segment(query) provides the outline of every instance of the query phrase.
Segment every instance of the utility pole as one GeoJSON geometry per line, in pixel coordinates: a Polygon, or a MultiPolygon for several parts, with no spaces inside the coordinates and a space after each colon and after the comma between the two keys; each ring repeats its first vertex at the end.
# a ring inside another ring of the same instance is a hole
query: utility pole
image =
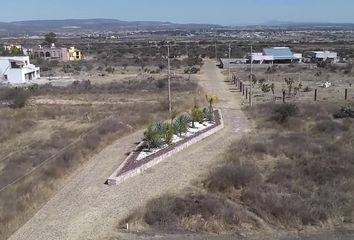
{"type": "Polygon", "coordinates": [[[170,115],[172,115],[172,108],[171,91],[171,72],[170,55],[170,45],[168,45],[168,55],[167,53],[168,57],[168,93],[169,109],[170,115]]]}
{"type": "Polygon", "coordinates": [[[217,51],[217,42],[215,39],[215,59],[218,60],[217,51]]]}
{"type": "Polygon", "coordinates": [[[253,46],[251,43],[251,56],[250,71],[250,97],[249,95],[250,99],[249,97],[250,102],[250,106],[254,105],[253,104],[253,46]]]}
{"type": "Polygon", "coordinates": [[[232,80],[231,79],[231,43],[229,43],[229,52],[228,67],[228,81],[232,80]]]}

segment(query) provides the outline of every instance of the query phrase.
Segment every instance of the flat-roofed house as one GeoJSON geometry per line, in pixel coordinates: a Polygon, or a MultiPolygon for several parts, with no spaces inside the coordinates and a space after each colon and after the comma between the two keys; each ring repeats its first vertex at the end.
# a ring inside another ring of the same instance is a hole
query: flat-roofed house
{"type": "Polygon", "coordinates": [[[307,55],[309,55],[310,61],[314,63],[323,62],[337,63],[338,61],[338,55],[336,52],[326,51],[312,51],[307,55]]]}
{"type": "Polygon", "coordinates": [[[19,84],[23,84],[28,83],[32,80],[40,78],[40,68],[30,63],[29,56],[18,56],[14,57],[0,57],[0,81],[14,85],[19,84]]]}

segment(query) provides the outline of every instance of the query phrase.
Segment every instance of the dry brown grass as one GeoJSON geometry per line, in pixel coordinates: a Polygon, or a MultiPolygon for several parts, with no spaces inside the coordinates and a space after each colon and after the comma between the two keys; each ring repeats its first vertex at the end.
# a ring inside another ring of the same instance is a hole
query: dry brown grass
{"type": "Polygon", "coordinates": [[[174,231],[179,230],[195,232],[201,232],[224,233],[229,231],[242,222],[251,222],[243,210],[237,205],[215,195],[204,193],[188,193],[176,197],[166,195],[153,200],[148,203],[144,211],[136,211],[128,218],[124,220],[121,224],[125,224],[126,222],[135,223],[143,222],[149,226],[161,231],[174,231]]]}
{"type": "MultiPolygon", "coordinates": [[[[268,65],[255,65],[254,70],[255,78],[258,80],[253,89],[254,95],[254,103],[262,103],[274,101],[275,96],[278,102],[282,102],[282,90],[286,90],[286,102],[314,102],[314,90],[317,89],[317,101],[324,102],[344,102],[344,97],[345,89],[348,89],[348,100],[354,100],[353,74],[349,67],[343,64],[333,65],[327,68],[318,68],[317,66],[308,64],[298,64],[296,65],[279,65],[270,69],[275,69],[275,72],[269,73],[268,69],[268,65]],[[272,91],[266,92],[262,92],[262,84],[274,85],[275,95],[273,96],[272,91]],[[292,78],[294,82],[292,87],[291,94],[288,94],[288,86],[285,81],[285,78],[292,78]],[[333,84],[328,88],[319,87],[327,81],[333,84]],[[296,96],[294,93],[294,88],[299,86],[300,83],[303,86],[298,90],[296,96]]],[[[249,84],[249,66],[240,65],[237,69],[233,70],[236,76],[247,85],[249,84]]],[[[223,73],[227,76],[227,70],[223,73]]]]}
{"type": "MultiPolygon", "coordinates": [[[[21,109],[0,108],[0,129],[2,133],[0,139],[1,156],[0,169],[0,189],[11,184],[0,192],[0,238],[6,238],[37,211],[64,182],[67,177],[78,168],[95,153],[115,140],[135,129],[140,128],[154,121],[169,118],[166,103],[166,92],[164,88],[160,89],[153,79],[144,81],[112,84],[99,86],[75,85],[74,87],[56,88],[48,86],[35,90],[31,90],[37,99],[62,98],[80,99],[86,104],[30,104],[21,109]],[[90,104],[92,98],[106,103],[101,105],[90,104]],[[143,101],[143,97],[147,97],[153,101],[143,101]],[[114,100],[113,102],[107,100],[107,95],[114,100]],[[121,101],[122,97],[126,99],[126,103],[121,101]],[[122,104],[115,104],[118,100],[122,104]]],[[[198,94],[193,94],[199,90],[195,82],[177,79],[172,83],[175,88],[174,97],[174,106],[176,111],[183,111],[192,107],[198,99],[198,94]],[[195,100],[193,96],[197,96],[195,100]]],[[[204,99],[202,92],[199,99],[204,99]]]]}
{"type": "MultiPolygon", "coordinates": [[[[209,211],[209,205],[196,205],[192,203],[189,208],[175,204],[180,201],[181,196],[165,196],[159,199],[151,201],[140,213],[140,221],[155,229],[165,224],[174,229],[191,230],[199,232],[232,232],[240,228],[246,223],[250,224],[255,228],[259,227],[259,221],[248,221],[256,216],[260,218],[269,226],[274,228],[301,229],[308,226],[317,227],[329,226],[346,221],[352,221],[354,206],[353,198],[354,194],[354,163],[353,159],[354,153],[354,120],[348,119],[339,121],[333,119],[332,114],[341,106],[335,105],[304,104],[297,106],[298,111],[288,117],[286,121],[279,121],[278,114],[279,105],[273,104],[266,104],[245,110],[247,114],[255,120],[258,126],[257,133],[232,144],[229,150],[224,155],[225,161],[221,166],[211,171],[209,176],[200,184],[206,204],[210,200],[213,207],[219,206],[216,211],[209,211]],[[199,228],[199,222],[195,221],[196,215],[201,216],[206,222],[210,221],[217,224],[205,224],[203,228],[199,228]],[[230,215],[235,214],[237,221],[228,221],[228,215],[219,214],[226,208],[230,215]],[[244,207],[236,209],[228,208],[229,203],[244,207]],[[219,202],[214,203],[216,195],[219,202]]],[[[191,195],[185,194],[182,202],[189,200],[191,195]]],[[[191,198],[199,204],[201,201],[191,198]]],[[[132,218],[138,219],[133,213],[132,218]]],[[[128,217],[127,221],[133,220],[128,217]]]]}

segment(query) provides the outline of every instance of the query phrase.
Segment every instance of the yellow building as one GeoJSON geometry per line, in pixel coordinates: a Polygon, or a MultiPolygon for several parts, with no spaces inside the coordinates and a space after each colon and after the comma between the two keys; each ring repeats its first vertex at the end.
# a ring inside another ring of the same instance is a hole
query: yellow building
{"type": "Polygon", "coordinates": [[[74,47],[70,47],[68,50],[68,60],[71,61],[78,61],[82,60],[82,55],[80,51],[74,47]]]}

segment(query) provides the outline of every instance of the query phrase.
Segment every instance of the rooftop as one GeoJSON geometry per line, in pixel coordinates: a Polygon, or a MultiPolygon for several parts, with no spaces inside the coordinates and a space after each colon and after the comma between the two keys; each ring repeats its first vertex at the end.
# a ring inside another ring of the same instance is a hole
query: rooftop
{"type": "Polygon", "coordinates": [[[273,56],[275,60],[276,59],[293,59],[294,57],[294,55],[291,50],[287,47],[275,47],[273,48],[265,48],[263,49],[263,53],[264,55],[273,56]]]}

